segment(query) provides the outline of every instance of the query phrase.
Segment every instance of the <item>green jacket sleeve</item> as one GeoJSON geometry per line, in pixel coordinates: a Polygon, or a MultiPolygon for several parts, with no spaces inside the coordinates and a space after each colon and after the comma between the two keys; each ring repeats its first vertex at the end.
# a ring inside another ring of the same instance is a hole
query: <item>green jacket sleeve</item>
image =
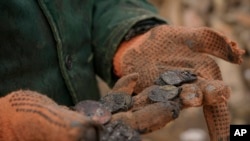
{"type": "Polygon", "coordinates": [[[116,50],[123,38],[130,28],[138,22],[143,20],[152,19],[158,20],[162,22],[164,19],[158,16],[155,8],[145,0],[96,0],[95,3],[94,8],[93,21],[92,40],[94,52],[95,53],[94,57],[96,73],[105,81],[111,86],[115,83],[115,77],[113,73],[112,66],[112,60],[116,50]]]}

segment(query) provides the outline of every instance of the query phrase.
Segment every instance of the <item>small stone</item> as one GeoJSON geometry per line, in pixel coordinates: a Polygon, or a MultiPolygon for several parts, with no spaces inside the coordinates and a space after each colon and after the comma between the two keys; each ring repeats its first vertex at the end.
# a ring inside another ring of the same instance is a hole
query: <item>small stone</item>
{"type": "Polygon", "coordinates": [[[115,93],[113,94],[109,94],[101,98],[100,102],[106,107],[110,110],[111,113],[113,113],[117,112],[121,110],[128,110],[132,105],[132,101],[133,101],[131,96],[125,93],[115,93]]]}
{"type": "Polygon", "coordinates": [[[197,80],[197,75],[189,71],[172,70],[168,70],[170,71],[167,71],[161,74],[160,77],[154,82],[158,85],[173,85],[178,86],[182,84],[183,83],[193,82],[193,81],[197,80]]]}
{"type": "Polygon", "coordinates": [[[127,125],[122,121],[118,120],[120,121],[113,121],[104,126],[104,131],[101,137],[101,141],[140,141],[141,139],[140,134],[136,131],[127,125]]]}
{"type": "Polygon", "coordinates": [[[171,100],[172,100],[176,97],[178,96],[182,89],[178,87],[171,85],[164,85],[166,86],[161,86],[157,87],[150,92],[148,96],[151,101],[156,102],[165,102],[171,100]]]}
{"type": "Polygon", "coordinates": [[[86,101],[82,101],[76,104],[76,105],[72,108],[76,111],[80,113],[85,115],[86,116],[91,117],[89,118],[101,124],[104,124],[108,122],[111,118],[111,114],[107,108],[103,105],[100,103],[96,101],[88,100],[84,100],[86,101]]]}

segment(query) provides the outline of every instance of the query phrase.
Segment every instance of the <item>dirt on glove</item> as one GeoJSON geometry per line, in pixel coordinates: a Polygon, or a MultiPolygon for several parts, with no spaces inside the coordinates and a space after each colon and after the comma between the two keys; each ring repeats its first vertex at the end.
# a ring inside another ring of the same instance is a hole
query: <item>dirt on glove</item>
{"type": "MultiPolygon", "coordinates": [[[[198,75],[198,80],[193,84],[194,88],[198,88],[203,98],[206,97],[206,93],[215,95],[228,95],[224,93],[230,93],[228,86],[226,86],[222,80],[220,69],[216,63],[208,54],[221,58],[232,63],[239,64],[242,62],[242,56],[245,52],[239,48],[236,43],[232,41],[225,36],[208,28],[203,27],[197,28],[191,28],[162,25],[154,28],[142,35],[136,37],[127,42],[122,43],[114,58],[114,69],[117,76],[122,76],[136,72],[140,76],[137,84],[135,88],[135,92],[138,93],[148,86],[152,85],[155,79],[161,74],[168,70],[187,70],[193,72],[198,75]],[[218,87],[214,87],[216,83],[220,85],[219,91],[213,89],[212,87],[218,89],[218,87]]],[[[228,141],[230,118],[226,101],[212,105],[205,105],[202,100],[200,104],[204,105],[204,113],[208,127],[211,141],[228,141]]],[[[186,83],[182,86],[184,93],[186,89],[190,89],[189,87],[185,87],[186,83]]],[[[206,101],[211,104],[214,98],[210,98],[211,101],[206,101]]],[[[188,106],[192,106],[192,102],[191,104],[188,106]]],[[[195,106],[198,103],[194,103],[195,106]]]]}
{"type": "Polygon", "coordinates": [[[3,141],[51,141],[55,140],[66,141],[95,141],[99,140],[99,126],[82,115],[67,108],[68,107],[57,105],[56,103],[46,96],[33,91],[25,90],[20,90],[11,93],[4,97],[0,99],[0,114],[1,112],[0,121],[0,140],[3,141]]]}

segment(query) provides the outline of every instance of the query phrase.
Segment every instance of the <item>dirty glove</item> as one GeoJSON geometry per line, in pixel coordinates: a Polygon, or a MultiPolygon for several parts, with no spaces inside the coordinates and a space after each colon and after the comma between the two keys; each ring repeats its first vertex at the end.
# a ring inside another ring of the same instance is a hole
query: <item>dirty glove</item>
{"type": "Polygon", "coordinates": [[[140,141],[140,134],[148,133],[156,130],[165,126],[165,124],[169,122],[178,117],[180,109],[180,102],[175,101],[173,100],[178,100],[179,91],[171,91],[161,93],[163,94],[167,94],[171,93],[171,97],[165,98],[164,101],[157,101],[157,97],[156,99],[155,96],[148,98],[148,94],[162,86],[155,85],[147,88],[138,94],[136,95],[132,95],[138,79],[138,73],[135,73],[124,76],[118,80],[112,90],[108,92],[108,94],[102,97],[99,102],[97,101],[88,100],[82,101],[75,105],[73,109],[95,121],[99,123],[104,125],[104,131],[101,137],[101,141],[140,141]]]}
{"type": "MultiPolygon", "coordinates": [[[[148,95],[155,90],[156,90],[161,86],[154,85],[147,88],[141,92],[136,95],[133,95],[138,79],[138,73],[133,73],[128,75],[124,76],[117,81],[115,85],[109,93],[105,96],[100,99],[101,103],[105,105],[113,113],[112,116],[111,122],[114,121],[121,120],[128,125],[137,131],[142,134],[151,132],[161,128],[165,126],[165,124],[169,122],[178,117],[181,106],[179,102],[174,101],[175,97],[178,99],[179,90],[172,93],[172,98],[168,98],[163,101],[156,101],[153,99],[148,99],[148,95]]],[[[170,94],[167,91],[166,93],[170,94]]]]}
{"type": "Polygon", "coordinates": [[[0,133],[0,140],[9,141],[54,141],[58,140],[63,141],[98,141],[99,128],[97,124],[92,122],[81,114],[75,112],[70,110],[65,107],[57,105],[56,103],[47,97],[36,92],[25,90],[18,90],[20,91],[13,92],[4,97],[0,99],[0,126],[1,124],[0,133]]]}
{"type": "Polygon", "coordinates": [[[211,141],[215,141],[219,140],[223,141],[227,141],[229,136],[229,127],[230,119],[226,101],[229,96],[230,91],[229,87],[224,84],[219,68],[215,61],[206,54],[210,54],[216,56],[232,63],[240,64],[242,61],[241,57],[244,52],[243,50],[239,49],[235,42],[231,41],[227,37],[208,28],[190,28],[162,25],[154,28],[142,35],[135,37],[128,41],[124,41],[120,46],[114,58],[114,66],[115,74],[119,77],[130,74],[135,72],[139,74],[139,78],[135,88],[135,92],[139,93],[145,88],[153,85],[160,75],[167,71],[175,70],[179,70],[191,72],[197,75],[198,79],[194,83],[181,85],[182,91],[180,97],[185,108],[188,107],[199,106],[204,105],[204,112],[208,127],[211,141]],[[221,100],[214,100],[214,98],[221,100]]]}

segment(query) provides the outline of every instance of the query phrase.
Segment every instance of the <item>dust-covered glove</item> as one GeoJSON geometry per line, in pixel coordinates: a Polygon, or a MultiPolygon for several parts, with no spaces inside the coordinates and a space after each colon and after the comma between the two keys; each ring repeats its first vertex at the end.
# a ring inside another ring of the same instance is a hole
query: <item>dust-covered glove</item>
{"type": "MultiPolygon", "coordinates": [[[[138,93],[147,87],[153,85],[160,75],[167,71],[179,70],[184,71],[191,72],[197,75],[198,79],[193,83],[181,85],[182,91],[180,95],[184,107],[191,107],[204,105],[204,112],[208,127],[211,141],[228,141],[229,135],[229,127],[230,121],[229,112],[227,106],[227,100],[230,94],[230,88],[224,84],[219,67],[213,59],[206,54],[208,54],[216,56],[232,63],[240,64],[242,61],[241,57],[244,52],[243,50],[239,49],[235,42],[232,41],[223,35],[208,28],[200,27],[202,28],[190,28],[162,25],[154,28],[142,35],[135,37],[128,41],[124,41],[120,46],[114,58],[114,68],[116,75],[120,77],[126,75],[133,73],[139,73],[139,78],[135,88],[135,92],[138,93]]],[[[164,82],[164,78],[160,80],[164,82]]]]}
{"type": "Polygon", "coordinates": [[[140,141],[140,134],[148,133],[154,131],[163,127],[169,122],[173,120],[178,117],[181,105],[179,101],[178,103],[179,88],[173,86],[168,89],[161,89],[160,91],[161,86],[157,85],[151,86],[147,88],[138,94],[133,96],[134,89],[136,85],[138,78],[138,73],[133,73],[128,75],[124,76],[118,80],[112,90],[108,92],[108,94],[102,97],[99,102],[97,101],[88,100],[82,101],[75,105],[73,108],[80,113],[99,123],[104,125],[104,131],[101,137],[101,141],[140,141]],[[163,95],[164,99],[160,99],[163,95]],[[159,98],[158,94],[161,95],[159,98]]]}
{"type": "Polygon", "coordinates": [[[178,117],[181,106],[180,102],[178,100],[178,96],[180,92],[176,86],[167,90],[158,91],[161,86],[155,85],[149,87],[144,90],[137,95],[133,95],[134,90],[138,79],[138,73],[133,73],[128,75],[124,76],[120,79],[117,82],[113,88],[106,96],[102,97],[100,101],[113,113],[112,116],[111,122],[120,120],[142,134],[152,132],[165,126],[169,122],[173,120],[178,117]],[[159,101],[157,100],[158,96],[154,96],[154,93],[165,95],[172,95],[163,99],[165,100],[159,101]]]}
{"type": "Polygon", "coordinates": [[[91,121],[84,116],[76,112],[72,111],[66,107],[57,105],[56,103],[47,97],[36,92],[27,90],[20,90],[11,93],[4,97],[0,98],[0,140],[3,141],[99,141],[99,126],[95,123],[91,121]]]}

